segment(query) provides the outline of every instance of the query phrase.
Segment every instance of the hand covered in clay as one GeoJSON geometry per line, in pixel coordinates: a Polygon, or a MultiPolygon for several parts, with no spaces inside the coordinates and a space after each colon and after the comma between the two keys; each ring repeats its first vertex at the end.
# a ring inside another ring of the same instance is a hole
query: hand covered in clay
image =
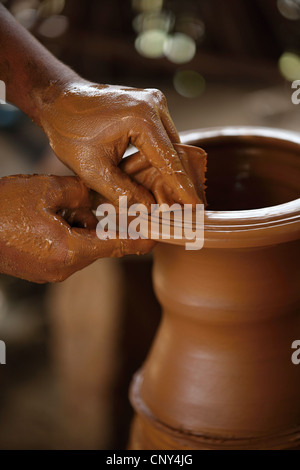
{"type": "Polygon", "coordinates": [[[0,5],[0,78],[6,83],[7,99],[25,112],[29,117],[42,126],[48,137],[51,145],[58,158],[75,172],[87,186],[100,194],[107,200],[117,205],[121,196],[127,196],[129,205],[140,202],[148,205],[154,201],[150,193],[122,171],[118,166],[129,144],[135,145],[159,172],[172,193],[172,198],[175,202],[197,204],[199,201],[191,180],[186,173],[172,144],[179,142],[179,137],[169,114],[165,98],[160,91],[152,89],[139,89],[107,85],[98,85],[82,79],[75,73],[51,54],[0,5]]]}
{"type": "MultiPolygon", "coordinates": [[[[121,169],[129,175],[132,179],[146,188],[154,195],[155,199],[158,204],[166,204],[171,205],[175,202],[173,198],[173,194],[168,185],[164,185],[164,179],[158,170],[150,165],[143,153],[138,152],[123,159],[120,165],[121,169]]],[[[205,183],[206,179],[205,175],[206,171],[207,155],[203,149],[194,146],[181,144],[174,144],[175,149],[183,167],[186,173],[192,182],[197,193],[200,205],[202,202],[206,207],[205,183]]]]}
{"type": "Polygon", "coordinates": [[[95,229],[97,221],[90,209],[91,205],[89,191],[81,181],[76,177],[38,176],[21,176],[4,177],[0,179],[0,272],[38,283],[62,281],[78,270],[82,269],[97,259],[103,257],[117,257],[133,253],[138,254],[147,252],[154,246],[150,240],[99,240],[96,235],[95,229]]]}
{"type": "Polygon", "coordinates": [[[155,201],[151,194],[141,185],[134,181],[118,166],[129,144],[135,145],[143,154],[151,166],[157,169],[175,202],[196,204],[200,202],[190,178],[187,174],[172,143],[179,142],[179,137],[168,111],[165,97],[160,91],[152,89],[138,89],[106,85],[98,85],[78,79],[78,83],[72,82],[60,88],[54,85],[50,86],[46,97],[41,105],[40,122],[49,139],[51,146],[58,157],[81,178],[86,185],[100,194],[107,200],[117,205],[121,196],[128,196],[128,205],[139,202],[148,206],[155,201]]]}

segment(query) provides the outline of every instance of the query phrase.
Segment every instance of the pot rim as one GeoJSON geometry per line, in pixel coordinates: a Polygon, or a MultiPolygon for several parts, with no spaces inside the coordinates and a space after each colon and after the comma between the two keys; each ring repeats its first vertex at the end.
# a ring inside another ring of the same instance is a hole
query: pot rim
{"type": "MultiPolygon", "coordinates": [[[[257,209],[232,211],[205,211],[204,224],[204,247],[227,248],[237,248],[272,245],[298,239],[300,238],[300,198],[286,203],[257,209]]],[[[233,138],[255,142],[262,140],[270,139],[270,142],[276,140],[280,144],[284,146],[288,145],[299,151],[300,159],[300,133],[282,129],[250,126],[230,126],[226,127],[217,127],[189,130],[180,133],[182,143],[190,145],[197,144],[205,149],[205,141],[218,140],[229,140],[233,138]]],[[[182,245],[187,240],[160,240],[182,245]]]]}

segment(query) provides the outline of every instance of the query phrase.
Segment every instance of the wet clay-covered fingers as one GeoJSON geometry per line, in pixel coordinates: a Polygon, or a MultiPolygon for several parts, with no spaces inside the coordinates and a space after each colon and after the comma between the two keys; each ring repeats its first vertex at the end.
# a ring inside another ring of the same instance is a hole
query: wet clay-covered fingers
{"type": "Polygon", "coordinates": [[[132,179],[118,166],[130,142],[139,149],[147,160],[159,173],[172,194],[172,198],[177,202],[196,204],[199,200],[191,178],[187,173],[174,145],[180,141],[177,131],[169,113],[165,97],[158,89],[139,89],[107,85],[97,85],[78,78],[78,82],[69,83],[59,90],[53,85],[53,99],[51,99],[51,86],[41,110],[40,122],[48,137],[51,145],[57,156],[80,177],[87,186],[100,194],[107,200],[117,206],[120,196],[127,196],[129,204],[142,203],[148,206],[154,202],[153,197],[142,185],[132,179]]]}
{"type": "MultiPolygon", "coordinates": [[[[120,166],[133,180],[147,188],[155,198],[156,202],[160,204],[165,203],[170,204],[177,202],[174,196],[173,188],[168,185],[157,168],[153,167],[142,152],[138,152],[122,160],[120,166]]],[[[206,204],[205,190],[206,154],[204,150],[198,147],[181,144],[174,144],[174,147],[185,171],[192,183],[200,203],[206,204]]]]}
{"type": "Polygon", "coordinates": [[[0,211],[0,272],[38,283],[62,281],[78,270],[83,268],[99,258],[122,256],[128,254],[142,254],[150,251],[153,246],[153,242],[146,240],[101,240],[97,237],[95,228],[97,222],[91,210],[91,200],[89,191],[81,181],[76,177],[38,176],[27,176],[21,175],[0,179],[0,196],[1,200],[0,211]]]}

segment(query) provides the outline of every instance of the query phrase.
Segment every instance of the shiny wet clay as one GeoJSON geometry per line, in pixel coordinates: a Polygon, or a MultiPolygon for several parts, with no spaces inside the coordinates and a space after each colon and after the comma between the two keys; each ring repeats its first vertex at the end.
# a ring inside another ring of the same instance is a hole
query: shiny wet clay
{"type": "Polygon", "coordinates": [[[186,251],[183,246],[160,242],[155,249],[153,280],[156,295],[163,308],[163,316],[154,342],[143,368],[136,374],[130,391],[131,401],[136,412],[129,445],[131,449],[297,449],[300,445],[300,370],[291,362],[291,343],[300,336],[300,135],[292,132],[260,128],[222,128],[185,132],[182,137],[183,142],[204,148],[208,155],[205,227],[204,249],[193,252],[186,251]]]}

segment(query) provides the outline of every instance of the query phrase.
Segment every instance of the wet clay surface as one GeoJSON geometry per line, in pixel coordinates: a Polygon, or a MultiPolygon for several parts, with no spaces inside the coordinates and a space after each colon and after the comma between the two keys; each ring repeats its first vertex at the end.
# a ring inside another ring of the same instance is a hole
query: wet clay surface
{"type": "MultiPolygon", "coordinates": [[[[104,198],[93,195],[78,177],[33,176],[20,176],[1,178],[0,189],[2,202],[0,211],[1,221],[0,240],[2,256],[0,263],[1,272],[35,282],[53,282],[62,281],[78,270],[83,268],[99,258],[123,256],[127,254],[142,254],[150,251],[155,244],[150,240],[98,240],[95,230],[98,221],[91,212],[96,200],[104,198]]],[[[174,187],[166,184],[164,176],[141,152],[123,160],[120,171],[145,192],[150,202],[174,202],[174,187]]],[[[174,144],[179,161],[193,188],[198,187],[198,195],[195,191],[195,198],[200,202],[205,200],[204,178],[206,162],[206,155],[204,151],[195,147],[174,144]]]]}
{"type": "Polygon", "coordinates": [[[129,144],[135,145],[143,154],[149,163],[159,171],[168,187],[173,200],[177,202],[195,204],[199,201],[191,180],[187,174],[177,153],[172,144],[180,140],[168,111],[165,97],[160,91],[153,89],[138,89],[107,85],[98,85],[79,79],[64,87],[57,98],[57,87],[49,87],[47,94],[48,98],[52,92],[55,97],[50,103],[44,102],[41,106],[41,124],[56,155],[81,178],[83,183],[117,206],[121,196],[127,196],[129,205],[135,203],[151,204],[154,200],[145,188],[134,181],[118,166],[129,144]]]}
{"type": "Polygon", "coordinates": [[[131,400],[136,412],[130,443],[131,449],[283,449],[298,448],[300,440],[300,373],[291,360],[291,344],[300,334],[300,280],[299,205],[296,200],[284,206],[263,207],[263,204],[288,203],[299,191],[300,142],[278,141],[268,137],[255,138],[237,135],[226,140],[221,131],[212,138],[201,138],[201,132],[190,142],[203,147],[208,153],[208,208],[211,203],[231,211],[210,213],[207,220],[211,224],[205,235],[214,242],[198,251],[190,252],[179,246],[159,243],[155,250],[153,280],[156,295],[163,309],[163,318],[145,364],[134,380],[131,391],[131,400]],[[219,188],[214,182],[214,171],[210,168],[211,162],[220,180],[231,175],[231,183],[240,181],[241,185],[226,191],[226,183],[219,188]],[[261,180],[264,192],[238,178],[239,170],[246,172],[250,182],[261,180]],[[250,209],[256,207],[261,209],[239,211],[241,201],[250,209]],[[257,246],[250,243],[255,238],[257,246]]]}
{"type": "MultiPolygon", "coordinates": [[[[143,153],[139,152],[124,159],[120,165],[121,169],[125,172],[138,183],[142,185],[150,191],[155,198],[155,202],[159,204],[166,203],[170,205],[175,202],[173,189],[166,182],[164,176],[156,167],[152,166],[143,153]]],[[[206,153],[202,148],[180,144],[174,144],[174,147],[184,169],[196,190],[198,198],[198,203],[202,203],[206,204],[205,191],[206,153]]]]}
{"type": "Polygon", "coordinates": [[[56,282],[64,280],[76,271],[83,268],[99,258],[106,257],[117,257],[132,253],[143,253],[148,252],[154,244],[149,240],[98,240],[95,229],[97,221],[91,210],[92,202],[89,191],[83,183],[76,177],[36,176],[22,176],[3,177],[0,181],[0,196],[1,200],[0,213],[0,249],[1,253],[0,272],[16,276],[34,282],[56,282]]]}
{"type": "Polygon", "coordinates": [[[217,211],[229,211],[250,210],[269,207],[297,199],[300,195],[299,183],[300,179],[300,164],[296,145],[280,142],[279,139],[255,138],[250,136],[238,139],[231,138],[215,139],[202,144],[209,155],[209,163],[207,171],[207,188],[208,210],[217,211]]]}
{"type": "Polygon", "coordinates": [[[113,85],[99,85],[83,79],[53,56],[24,28],[20,25],[4,6],[0,5],[0,77],[6,83],[7,99],[22,110],[43,129],[57,157],[79,177],[78,189],[72,187],[71,180],[59,180],[58,194],[64,193],[61,201],[56,198],[57,179],[18,178],[1,181],[1,199],[8,206],[1,209],[2,221],[0,244],[2,256],[0,267],[2,272],[36,282],[59,281],[100,257],[119,256],[130,253],[140,254],[150,251],[153,245],[150,241],[120,240],[98,240],[89,226],[84,233],[80,228],[71,227],[73,222],[81,227],[88,218],[90,225],[95,223],[86,201],[88,194],[81,182],[117,206],[120,196],[127,196],[129,204],[143,203],[149,206],[155,199],[143,185],[138,184],[120,169],[119,165],[129,144],[134,144],[161,174],[173,200],[179,203],[196,204],[199,200],[193,184],[172,144],[181,141],[170,116],[165,97],[159,90],[131,88],[113,85]],[[69,215],[72,224],[66,224],[69,215]],[[71,213],[76,208],[76,217],[71,213]],[[42,205],[38,198],[42,194],[42,205]]]}

